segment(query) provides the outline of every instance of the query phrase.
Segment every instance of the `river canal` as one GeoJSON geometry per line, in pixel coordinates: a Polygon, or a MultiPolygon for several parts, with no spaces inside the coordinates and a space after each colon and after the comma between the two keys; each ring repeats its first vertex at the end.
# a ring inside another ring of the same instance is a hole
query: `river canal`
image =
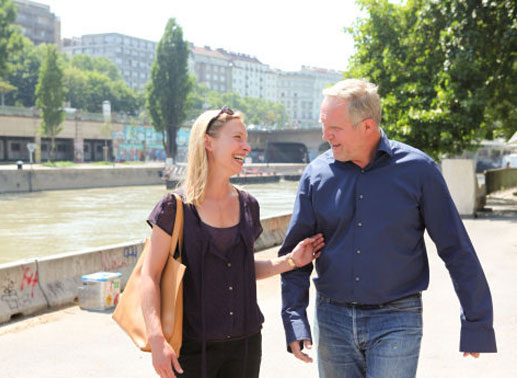
{"type": "MultiPolygon", "coordinates": [[[[167,191],[163,185],[141,186],[34,192],[30,193],[0,194],[0,264],[21,259],[38,257],[67,252],[73,252],[91,248],[143,239],[151,233],[145,221],[153,207],[167,191]]],[[[282,181],[278,183],[241,186],[255,196],[261,205],[261,218],[288,213],[292,211],[298,182],[282,181]]]]}

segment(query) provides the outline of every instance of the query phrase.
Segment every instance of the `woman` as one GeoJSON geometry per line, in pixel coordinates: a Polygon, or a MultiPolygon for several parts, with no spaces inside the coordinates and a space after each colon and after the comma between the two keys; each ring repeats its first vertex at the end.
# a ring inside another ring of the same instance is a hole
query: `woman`
{"type": "Polygon", "coordinates": [[[207,111],[196,120],[191,131],[186,179],[178,193],[182,196],[184,209],[184,233],[183,262],[187,267],[183,282],[184,293],[183,343],[179,360],[177,354],[164,339],[160,322],[159,282],[169,251],[176,207],[176,202],[172,194],[166,195],[155,207],[147,221],[152,226],[151,243],[142,271],[142,306],[152,352],[153,366],[160,377],[195,377],[258,377],[261,357],[261,327],[264,319],[256,301],[256,279],[266,278],[312,262],[324,244],[321,234],[305,239],[287,256],[270,260],[254,261],[253,244],[262,231],[257,200],[249,194],[232,186],[229,180],[231,176],[240,172],[245,158],[250,151],[242,116],[226,106],[219,111],[207,111]]]}

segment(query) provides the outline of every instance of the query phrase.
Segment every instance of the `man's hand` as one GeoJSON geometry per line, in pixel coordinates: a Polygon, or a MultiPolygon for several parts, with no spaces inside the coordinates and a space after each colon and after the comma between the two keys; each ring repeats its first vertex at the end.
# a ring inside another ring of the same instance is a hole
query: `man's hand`
{"type": "MultiPolygon", "coordinates": [[[[294,356],[302,361],[309,363],[313,363],[313,359],[310,356],[305,353],[302,352],[300,346],[300,342],[298,339],[297,341],[293,341],[290,345],[291,350],[294,356]]],[[[304,347],[307,349],[311,349],[312,348],[312,344],[310,340],[303,340],[304,347]]]]}
{"type": "Polygon", "coordinates": [[[463,355],[463,357],[466,357],[470,355],[471,356],[475,358],[479,358],[480,354],[481,353],[474,353],[464,352],[463,355]]]}

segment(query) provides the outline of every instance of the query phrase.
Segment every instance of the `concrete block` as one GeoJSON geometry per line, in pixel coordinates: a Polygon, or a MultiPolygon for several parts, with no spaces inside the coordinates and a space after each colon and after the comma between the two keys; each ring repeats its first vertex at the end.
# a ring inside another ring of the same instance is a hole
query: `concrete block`
{"type": "Polygon", "coordinates": [[[22,261],[0,265],[0,323],[7,322],[15,315],[28,315],[47,308],[47,303],[43,294],[40,288],[40,282],[36,264],[32,259],[26,261],[22,261]]]}
{"type": "Polygon", "coordinates": [[[478,186],[475,171],[475,164],[474,160],[468,159],[444,159],[442,162],[442,172],[454,202],[460,215],[474,215],[476,210],[476,203],[478,186]]]}
{"type": "Polygon", "coordinates": [[[39,276],[42,290],[43,290],[51,307],[59,306],[72,303],[77,300],[78,292],[78,287],[82,285],[81,278],[82,275],[96,272],[101,270],[101,264],[99,252],[89,251],[84,252],[70,253],[56,255],[42,258],[37,260],[39,276]]]}
{"type": "Polygon", "coordinates": [[[101,261],[101,270],[108,272],[118,272],[122,274],[121,279],[121,287],[124,288],[134,267],[144,248],[145,241],[137,241],[135,242],[127,243],[111,246],[98,251],[101,261]]]}
{"type": "Polygon", "coordinates": [[[263,228],[263,232],[255,243],[254,248],[256,252],[282,244],[291,218],[291,214],[288,214],[264,219],[261,219],[261,223],[263,228]]]}
{"type": "Polygon", "coordinates": [[[138,259],[142,251],[144,243],[141,241],[110,246],[100,249],[93,249],[74,253],[64,254],[49,257],[38,260],[39,275],[42,287],[48,299],[50,306],[56,306],[71,303],[77,300],[78,294],[78,289],[82,284],[81,277],[86,274],[89,274],[101,271],[112,272],[117,272],[122,274],[121,281],[123,288],[138,259]]]}

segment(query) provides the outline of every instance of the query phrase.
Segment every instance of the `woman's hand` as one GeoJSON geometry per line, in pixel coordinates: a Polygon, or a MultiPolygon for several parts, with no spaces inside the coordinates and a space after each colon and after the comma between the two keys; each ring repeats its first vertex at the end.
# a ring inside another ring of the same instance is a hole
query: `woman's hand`
{"type": "Polygon", "coordinates": [[[161,340],[156,340],[150,341],[151,345],[152,357],[153,366],[157,374],[162,378],[176,378],[174,371],[181,374],[184,373],[178,361],[177,355],[171,346],[166,342],[164,338],[159,339],[161,340]]]}
{"type": "Polygon", "coordinates": [[[291,257],[298,268],[306,265],[310,263],[315,259],[319,257],[321,253],[320,250],[325,244],[324,243],[323,235],[320,233],[310,237],[309,237],[298,243],[291,253],[291,257]]]}

